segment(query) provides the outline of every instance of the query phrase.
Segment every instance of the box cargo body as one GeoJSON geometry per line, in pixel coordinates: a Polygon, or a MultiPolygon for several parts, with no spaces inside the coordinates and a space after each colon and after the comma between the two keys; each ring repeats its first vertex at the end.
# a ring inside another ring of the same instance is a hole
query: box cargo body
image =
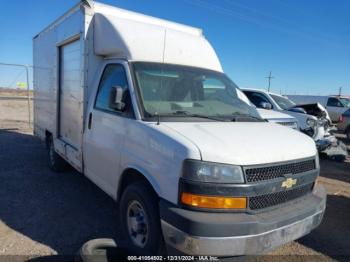
{"type": "Polygon", "coordinates": [[[318,156],[313,140],[290,128],[265,122],[242,92],[224,73],[215,51],[199,29],[97,3],[82,1],[34,37],[34,133],[47,143],[48,164],[55,171],[63,171],[66,161],[119,203],[120,221],[125,240],[136,254],[160,255],[163,246],[193,255],[235,256],[261,253],[303,236],[319,225],[325,209],[326,195],[322,187],[316,184],[319,168],[318,156]]]}
{"type": "Polygon", "coordinates": [[[82,171],[82,136],[84,128],[84,121],[94,79],[103,60],[109,57],[118,57],[123,59],[154,62],[166,62],[177,63],[194,66],[204,66],[210,69],[222,71],[220,63],[211,47],[198,29],[135,13],[98,3],[94,3],[92,8],[86,5],[78,4],[36,36],[33,41],[34,48],[33,52],[35,97],[34,113],[35,117],[34,133],[43,139],[45,138],[45,131],[50,131],[56,139],[55,147],[61,155],[65,155],[71,164],[80,171],[82,171]],[[208,54],[200,58],[200,52],[208,54]]]}
{"type": "Polygon", "coordinates": [[[54,137],[58,137],[54,141],[57,152],[67,157],[72,165],[80,171],[82,171],[82,137],[84,121],[84,113],[87,105],[84,97],[88,92],[87,80],[88,62],[87,50],[88,48],[86,39],[87,35],[87,31],[86,24],[89,17],[78,5],[34,38],[34,48],[33,52],[35,97],[34,110],[34,133],[41,138],[45,140],[46,132],[50,132],[54,137]]]}

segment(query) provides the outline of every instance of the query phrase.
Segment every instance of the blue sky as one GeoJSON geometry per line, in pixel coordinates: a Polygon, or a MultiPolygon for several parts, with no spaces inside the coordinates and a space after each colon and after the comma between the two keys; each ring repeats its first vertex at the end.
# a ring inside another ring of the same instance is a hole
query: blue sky
{"type": "MultiPolygon", "coordinates": [[[[343,93],[350,94],[350,1],[342,0],[210,0],[102,0],[102,2],[139,12],[202,28],[206,36],[213,45],[219,56],[225,71],[239,86],[246,87],[266,88],[267,82],[266,77],[271,69],[274,77],[272,81],[272,90],[276,92],[312,94],[337,94],[339,86],[343,86],[343,93]]],[[[79,0],[34,0],[30,1],[20,0],[2,0],[0,12],[0,62],[32,64],[32,37],[47,25],[75,4],[79,0]]],[[[0,66],[0,86],[8,86],[22,80],[24,76],[19,70],[6,70],[0,66]]]]}

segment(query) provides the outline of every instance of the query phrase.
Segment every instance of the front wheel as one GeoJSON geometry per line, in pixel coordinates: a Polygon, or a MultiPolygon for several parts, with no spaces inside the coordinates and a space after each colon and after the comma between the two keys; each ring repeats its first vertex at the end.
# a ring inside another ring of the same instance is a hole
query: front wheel
{"type": "Polygon", "coordinates": [[[145,182],[137,182],[128,186],[123,193],[120,204],[120,208],[121,222],[124,235],[127,242],[127,247],[133,255],[158,255],[162,254],[164,245],[163,242],[163,238],[161,233],[159,212],[158,207],[158,198],[154,192],[149,187],[145,182]]]}

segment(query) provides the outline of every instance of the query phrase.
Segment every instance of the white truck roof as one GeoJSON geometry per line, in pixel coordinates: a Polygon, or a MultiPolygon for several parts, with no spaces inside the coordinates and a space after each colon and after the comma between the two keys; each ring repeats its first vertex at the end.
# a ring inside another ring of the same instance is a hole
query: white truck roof
{"type": "Polygon", "coordinates": [[[91,22],[86,18],[88,30],[93,31],[93,46],[95,55],[107,58],[120,58],[132,61],[142,61],[178,64],[204,68],[221,72],[223,71],[219,60],[214,50],[203,34],[201,29],[196,28],[134,12],[122,9],[109,5],[96,2],[92,2],[88,5],[82,1],[36,36],[38,37],[46,31],[63,23],[66,17],[70,16],[81,9],[92,16],[91,22]]]}
{"type": "Polygon", "coordinates": [[[95,2],[94,7],[95,12],[94,43],[95,54],[103,56],[124,58],[133,61],[141,61],[160,62],[178,64],[201,67],[205,67],[213,70],[222,71],[222,68],[214,50],[202,33],[202,30],[195,28],[129,11],[95,2]]]}

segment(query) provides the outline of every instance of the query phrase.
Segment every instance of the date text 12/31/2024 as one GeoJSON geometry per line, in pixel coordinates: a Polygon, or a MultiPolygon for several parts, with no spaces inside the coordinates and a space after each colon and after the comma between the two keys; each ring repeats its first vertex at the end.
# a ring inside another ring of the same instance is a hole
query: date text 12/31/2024
{"type": "Polygon", "coordinates": [[[129,261],[218,261],[219,259],[218,257],[212,256],[128,256],[127,259],[129,261]]]}

